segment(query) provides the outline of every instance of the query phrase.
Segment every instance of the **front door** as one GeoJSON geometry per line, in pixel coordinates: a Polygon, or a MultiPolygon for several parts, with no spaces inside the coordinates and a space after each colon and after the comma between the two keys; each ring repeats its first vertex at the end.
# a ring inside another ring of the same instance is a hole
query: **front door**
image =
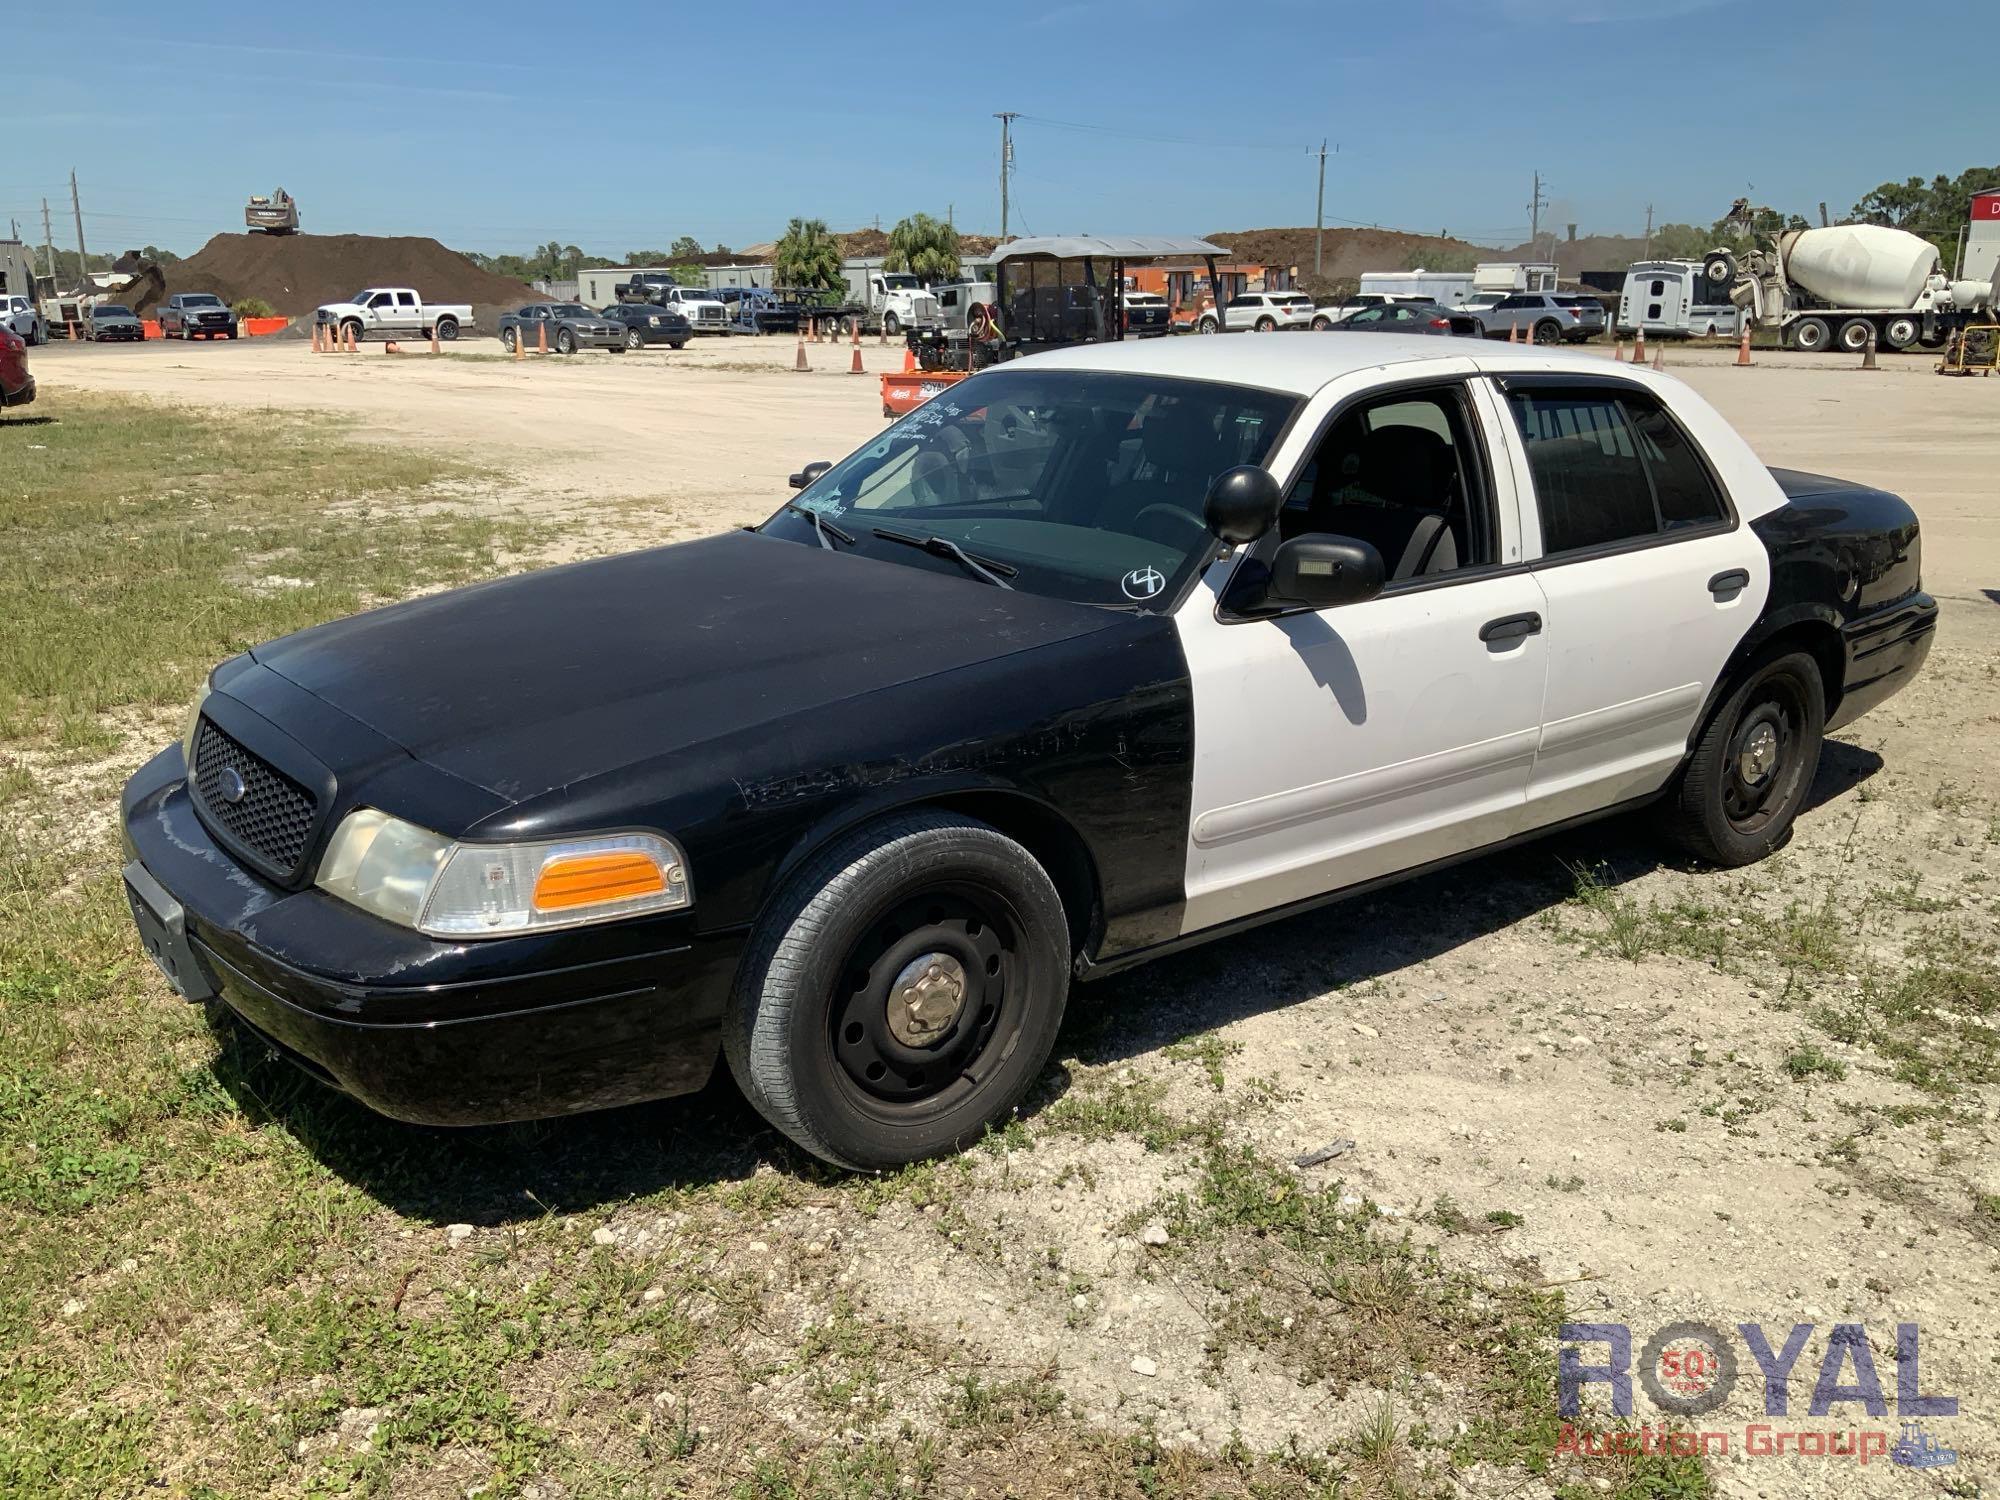
{"type": "Polygon", "coordinates": [[[1379,372],[1349,377],[1320,398],[1273,467],[1290,485],[1280,530],[1258,548],[1301,533],[1331,533],[1366,539],[1385,557],[1383,594],[1365,603],[1254,620],[1225,618],[1218,604],[1235,560],[1218,561],[1176,617],[1192,678],[1196,729],[1183,932],[1194,932],[1503,840],[1519,830],[1540,729],[1547,662],[1540,587],[1522,560],[1512,469],[1489,458],[1491,407],[1468,386],[1469,360],[1431,361],[1432,376],[1382,393],[1379,372]]]}

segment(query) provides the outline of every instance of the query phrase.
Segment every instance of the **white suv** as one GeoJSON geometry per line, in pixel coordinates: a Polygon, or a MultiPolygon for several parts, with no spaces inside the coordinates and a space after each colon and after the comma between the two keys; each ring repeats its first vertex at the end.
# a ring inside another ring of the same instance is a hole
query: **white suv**
{"type": "MultiPolygon", "coordinates": [[[[1231,331],[1266,331],[1310,328],[1314,312],[1311,298],[1302,291],[1244,293],[1231,299],[1223,310],[1221,327],[1231,331]]],[[[1198,332],[1206,334],[1218,332],[1217,316],[1212,308],[1203,312],[1196,326],[1198,332]]]]}
{"type": "Polygon", "coordinates": [[[47,326],[39,310],[28,297],[19,295],[0,296],[0,326],[8,327],[30,345],[37,346],[48,342],[47,326]]]}

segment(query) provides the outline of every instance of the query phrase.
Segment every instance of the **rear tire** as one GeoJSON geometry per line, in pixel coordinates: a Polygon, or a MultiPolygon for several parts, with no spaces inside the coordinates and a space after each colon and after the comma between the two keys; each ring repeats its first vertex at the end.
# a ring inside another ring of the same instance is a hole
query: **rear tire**
{"type": "Polygon", "coordinates": [[[459,326],[456,320],[451,318],[441,318],[435,326],[436,337],[442,342],[451,342],[457,339],[459,331],[459,326]]]}
{"type": "Polygon", "coordinates": [[[1804,651],[1794,651],[1755,659],[1713,716],[1686,765],[1676,796],[1674,831],[1690,852],[1721,867],[1737,867],[1762,859],[1783,845],[1812,785],[1820,757],[1825,721],[1824,687],[1817,661],[1804,651]]]}
{"type": "Polygon", "coordinates": [[[857,830],[814,857],[791,877],[759,925],[740,972],[722,1046],[733,1076],[757,1111],[804,1149],[836,1165],[858,1170],[888,1169],[961,1148],[1013,1110],[1053,1048],[1067,995],[1070,953],[1066,915],[1050,878],[1025,848],[988,825],[937,810],[900,813],[857,830]],[[919,1018],[908,1002],[914,985],[931,984],[931,1013],[919,1018]]]}
{"type": "Polygon", "coordinates": [[[1535,324],[1531,332],[1532,342],[1538,345],[1551,346],[1561,342],[1563,337],[1561,327],[1554,322],[1546,320],[1535,324]]]}
{"type": "Polygon", "coordinates": [[[1258,332],[1267,332],[1274,331],[1276,327],[1275,319],[1268,316],[1257,318],[1253,329],[1258,332]]]}
{"type": "Polygon", "coordinates": [[[1810,316],[1794,324],[1791,330],[1791,346],[1800,352],[1813,353],[1823,351],[1831,341],[1831,330],[1824,320],[1810,316]]]}
{"type": "Polygon", "coordinates": [[[1871,322],[1863,318],[1851,318],[1841,325],[1837,337],[1838,345],[1843,352],[1860,353],[1865,349],[1874,330],[1871,322]]]}
{"type": "Polygon", "coordinates": [[[1197,333],[1204,335],[1210,335],[1218,333],[1218,325],[1214,317],[1204,317],[1197,322],[1197,333]]]}
{"type": "Polygon", "coordinates": [[[1316,331],[1328,331],[1333,326],[1330,319],[1316,316],[1312,321],[1311,328],[1316,331]]]}

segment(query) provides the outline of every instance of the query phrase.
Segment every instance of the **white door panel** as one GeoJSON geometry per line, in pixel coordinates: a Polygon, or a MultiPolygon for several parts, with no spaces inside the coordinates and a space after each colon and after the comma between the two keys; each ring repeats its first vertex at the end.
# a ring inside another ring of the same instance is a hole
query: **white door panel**
{"type": "Polygon", "coordinates": [[[1541,569],[1536,573],[1547,601],[1549,672],[1543,741],[1528,791],[1534,823],[1540,825],[1645,795],[1663,787],[1683,759],[1698,716],[1725,664],[1758,615],[1769,588],[1769,555],[1746,526],[1734,530],[1541,569]],[[1748,573],[1751,583],[1733,594],[1711,595],[1707,580],[1734,568],[1748,573]]]}
{"type": "Polygon", "coordinates": [[[1543,597],[1531,574],[1505,575],[1382,597],[1365,603],[1275,620],[1222,623],[1214,615],[1215,596],[1229,569],[1223,563],[1176,617],[1194,685],[1195,753],[1183,931],[1195,931],[1482,846],[1519,832],[1537,742],[1546,655],[1540,634],[1489,645],[1479,638],[1482,624],[1504,616],[1542,612],[1543,597]]]}

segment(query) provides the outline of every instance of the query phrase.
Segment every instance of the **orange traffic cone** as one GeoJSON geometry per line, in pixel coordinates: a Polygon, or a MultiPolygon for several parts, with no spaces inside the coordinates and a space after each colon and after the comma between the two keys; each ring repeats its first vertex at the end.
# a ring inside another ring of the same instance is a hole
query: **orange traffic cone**
{"type": "Polygon", "coordinates": [[[387,341],[384,345],[384,355],[395,355],[401,353],[397,343],[393,341],[387,341]]]}
{"type": "Polygon", "coordinates": [[[1877,360],[1877,348],[1878,336],[1876,331],[1871,324],[1864,348],[1863,360],[1861,366],[1862,370],[1875,370],[1879,368],[1877,360]]]}
{"type": "Polygon", "coordinates": [[[858,349],[861,341],[860,319],[850,319],[853,346],[858,349]]]}
{"type": "Polygon", "coordinates": [[[1646,361],[1645,335],[1643,325],[1635,331],[1635,341],[1632,358],[1632,362],[1636,365],[1644,365],[1646,361]]]}
{"type": "Polygon", "coordinates": [[[1657,372],[1664,370],[1664,345],[1655,351],[1652,363],[1652,369],[1657,372]]]}
{"type": "Polygon", "coordinates": [[[525,360],[525,343],[517,326],[513,331],[513,356],[516,361],[525,360]]]}
{"type": "Polygon", "coordinates": [[[546,321],[538,323],[537,334],[537,352],[545,355],[548,351],[546,321]]]}
{"type": "Polygon", "coordinates": [[[1518,328],[1510,323],[1507,337],[1507,341],[1510,345],[1519,343],[1518,334],[1518,328]]]}
{"type": "Polygon", "coordinates": [[[439,335],[436,326],[433,325],[430,336],[431,354],[436,355],[440,353],[440,348],[439,335]]]}
{"type": "Polygon", "coordinates": [[[852,347],[852,356],[849,374],[865,374],[860,346],[857,338],[852,347]]]}
{"type": "Polygon", "coordinates": [[[797,346],[794,370],[798,372],[806,372],[810,369],[806,352],[804,334],[802,330],[797,346]]]}
{"type": "Polygon", "coordinates": [[[1739,346],[1735,363],[1735,367],[1748,367],[1752,365],[1751,352],[1751,331],[1747,318],[1741,325],[1739,346]]]}
{"type": "Polygon", "coordinates": [[[904,360],[903,373],[907,374],[916,373],[918,368],[913,351],[906,347],[904,360]]]}
{"type": "Polygon", "coordinates": [[[358,354],[360,342],[360,331],[358,327],[351,325],[347,331],[347,352],[351,354],[358,354]]]}
{"type": "MultiPolygon", "coordinates": [[[[878,347],[886,347],[887,342],[886,323],[878,325],[878,347]]],[[[857,318],[857,330],[859,326],[859,321],[857,318]]]]}
{"type": "Polygon", "coordinates": [[[316,353],[320,352],[321,346],[318,324],[314,324],[310,330],[310,335],[312,352],[316,353]]]}

